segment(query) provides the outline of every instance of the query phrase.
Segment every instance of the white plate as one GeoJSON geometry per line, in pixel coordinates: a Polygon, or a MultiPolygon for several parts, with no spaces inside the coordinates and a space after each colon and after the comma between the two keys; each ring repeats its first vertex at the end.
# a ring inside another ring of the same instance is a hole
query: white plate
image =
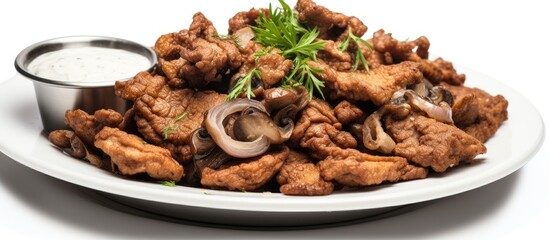
{"type": "Polygon", "coordinates": [[[185,187],[168,187],[155,183],[142,182],[125,179],[94,167],[86,162],[74,159],[62,153],[51,145],[43,134],[32,84],[16,75],[0,85],[0,150],[13,159],[37,171],[96,191],[108,198],[135,209],[176,219],[188,220],[216,224],[224,224],[246,226],[299,226],[352,221],[358,219],[374,218],[380,214],[397,212],[401,207],[453,195],[483,186],[506,176],[521,168],[535,154],[542,144],[545,132],[542,119],[533,105],[525,98],[513,90],[490,78],[475,71],[462,69],[468,75],[466,85],[480,87],[492,94],[503,94],[509,101],[509,118],[492,139],[487,142],[488,153],[480,156],[481,161],[476,164],[459,166],[441,175],[431,176],[426,179],[384,185],[351,192],[339,192],[327,196],[305,197],[285,196],[281,194],[219,191],[185,187]]]}

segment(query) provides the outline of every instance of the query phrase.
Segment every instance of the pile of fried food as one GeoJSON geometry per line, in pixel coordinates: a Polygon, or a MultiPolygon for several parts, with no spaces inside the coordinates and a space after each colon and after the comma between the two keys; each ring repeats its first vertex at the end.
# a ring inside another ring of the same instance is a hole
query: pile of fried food
{"type": "Polygon", "coordinates": [[[368,27],[357,18],[334,12],[309,0],[299,0],[293,9],[280,0],[281,6],[239,12],[229,20],[228,35],[220,35],[209,20],[201,13],[196,13],[189,28],[160,36],[154,46],[159,61],[154,72],[139,72],[130,80],[116,83],[115,90],[118,96],[131,102],[134,107],[123,115],[110,109],[99,110],[92,115],[80,110],[66,111],[65,122],[73,130],[59,130],[49,133],[50,141],[74,157],[86,160],[98,167],[132,179],[162,181],[184,186],[227,190],[280,192],[287,195],[327,195],[339,189],[369,186],[401,181],[425,178],[430,172],[441,173],[464,162],[469,162],[487,151],[484,144],[507,118],[507,100],[502,96],[493,96],[480,89],[464,87],[465,75],[457,73],[451,62],[439,58],[432,60],[428,59],[430,42],[424,35],[414,40],[398,41],[382,29],[374,32],[372,38],[362,39],[368,27]]]}

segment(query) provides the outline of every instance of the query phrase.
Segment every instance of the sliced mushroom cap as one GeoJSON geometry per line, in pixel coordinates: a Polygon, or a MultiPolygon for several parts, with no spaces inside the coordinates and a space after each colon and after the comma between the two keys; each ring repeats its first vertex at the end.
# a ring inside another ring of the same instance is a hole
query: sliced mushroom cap
{"type": "Polygon", "coordinates": [[[252,107],[242,111],[241,116],[237,118],[234,122],[232,131],[236,139],[242,141],[248,142],[259,138],[263,136],[267,137],[271,143],[281,143],[282,140],[277,126],[267,114],[256,109],[252,107]]]}
{"type": "Polygon", "coordinates": [[[294,120],[296,116],[298,111],[298,107],[293,104],[291,104],[281,109],[274,115],[273,120],[277,126],[278,126],[281,133],[282,140],[285,141],[289,139],[290,138],[294,128],[294,120]]]}
{"type": "Polygon", "coordinates": [[[279,87],[277,88],[270,88],[264,91],[264,96],[263,103],[269,111],[274,111],[285,107],[291,104],[295,105],[297,107],[298,111],[304,108],[308,104],[309,100],[309,96],[307,91],[304,87],[300,87],[288,88],[279,87]]]}
{"type": "Polygon", "coordinates": [[[264,104],[267,108],[271,110],[275,110],[280,109],[290,104],[293,104],[298,98],[297,94],[293,91],[292,90],[287,88],[278,87],[276,88],[270,88],[264,91],[264,101],[263,99],[264,104]]]}
{"type": "Polygon", "coordinates": [[[293,130],[293,118],[295,115],[295,105],[290,105],[275,114],[275,120],[271,119],[266,113],[253,108],[246,109],[242,112],[241,116],[234,121],[232,132],[237,140],[244,141],[252,141],[262,136],[268,137],[270,144],[280,144],[288,140],[293,130]]]}
{"type": "Polygon", "coordinates": [[[267,151],[270,145],[269,139],[263,135],[252,141],[247,142],[243,141],[239,141],[232,138],[227,134],[224,128],[223,121],[228,115],[242,111],[250,107],[253,107],[266,113],[265,107],[258,101],[249,99],[237,99],[232,101],[223,103],[212,108],[208,112],[205,119],[205,126],[208,132],[216,144],[226,153],[234,157],[245,158],[257,156],[267,151]]]}
{"type": "Polygon", "coordinates": [[[394,141],[384,130],[381,124],[381,118],[380,114],[376,111],[369,116],[364,122],[362,129],[363,143],[366,148],[370,150],[377,151],[387,154],[392,153],[396,145],[394,141]]]}
{"type": "Polygon", "coordinates": [[[439,105],[443,102],[447,103],[450,107],[454,105],[454,100],[452,95],[449,91],[442,87],[438,86],[431,88],[429,93],[429,97],[435,104],[439,105]]]}
{"type": "Polygon", "coordinates": [[[309,94],[306,88],[302,86],[298,87],[293,88],[293,89],[296,93],[298,97],[296,102],[294,102],[294,106],[295,104],[297,108],[297,111],[301,111],[305,106],[307,106],[310,100],[309,94]]]}
{"type": "Polygon", "coordinates": [[[439,121],[446,123],[452,123],[453,125],[452,112],[451,107],[447,104],[436,105],[428,100],[419,96],[414,91],[408,90],[404,90],[404,96],[410,104],[411,106],[415,107],[424,112],[430,117],[439,121]]]}

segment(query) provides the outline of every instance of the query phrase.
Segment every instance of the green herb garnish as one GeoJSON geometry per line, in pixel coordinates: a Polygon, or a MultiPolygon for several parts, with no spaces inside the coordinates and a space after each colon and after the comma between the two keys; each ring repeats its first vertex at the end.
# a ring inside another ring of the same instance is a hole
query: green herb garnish
{"type": "Polygon", "coordinates": [[[300,24],[294,11],[283,0],[279,0],[282,8],[278,7],[273,9],[272,5],[269,5],[269,15],[268,17],[261,13],[256,26],[252,27],[256,34],[255,41],[264,46],[277,48],[281,50],[281,55],[288,59],[292,60],[294,66],[290,75],[285,78],[281,85],[290,86],[302,85],[306,87],[311,97],[315,88],[323,97],[321,89],[324,86],[323,81],[318,79],[312,74],[321,71],[320,69],[313,69],[306,64],[308,60],[316,60],[316,55],[318,51],[324,49],[324,41],[315,41],[320,32],[316,29],[308,29],[300,24]],[[296,81],[293,79],[294,75],[300,78],[296,81]]]}
{"type": "Polygon", "coordinates": [[[183,113],[175,118],[174,117],[173,123],[168,125],[162,129],[162,132],[164,140],[168,139],[168,135],[169,131],[173,131],[178,129],[177,127],[173,126],[173,124],[179,122],[177,121],[181,121],[185,116],[186,118],[187,112],[183,112],[183,113]]]}
{"type": "Polygon", "coordinates": [[[242,47],[240,42],[236,37],[229,35],[228,35],[217,34],[212,37],[218,38],[224,40],[229,40],[235,43],[238,47],[242,47]]]}
{"type": "Polygon", "coordinates": [[[167,126],[163,128],[162,131],[164,140],[168,139],[168,132],[171,131],[176,130],[179,128],[172,126],[167,126]]]}
{"type": "Polygon", "coordinates": [[[363,39],[357,36],[352,33],[351,29],[349,29],[349,34],[346,40],[341,43],[338,47],[338,50],[343,51],[347,50],[351,40],[353,41],[356,47],[355,59],[352,68],[353,70],[357,70],[360,63],[361,63],[366,71],[369,71],[369,67],[366,59],[362,52],[362,51],[358,42],[362,43],[367,46],[371,51],[373,48],[370,43],[363,39]]]}
{"type": "Polygon", "coordinates": [[[185,116],[186,118],[187,112],[185,112],[183,113],[177,117],[175,118],[175,122],[181,121],[185,116]]]}
{"type": "Polygon", "coordinates": [[[244,92],[246,93],[246,97],[249,99],[256,96],[255,95],[252,90],[252,81],[254,77],[260,78],[260,71],[255,68],[254,68],[244,76],[239,79],[234,86],[231,91],[226,98],[226,101],[229,101],[233,99],[237,98],[244,92]]]}
{"type": "Polygon", "coordinates": [[[175,181],[174,181],[161,180],[157,182],[165,186],[171,187],[175,187],[176,185],[175,181]]]}

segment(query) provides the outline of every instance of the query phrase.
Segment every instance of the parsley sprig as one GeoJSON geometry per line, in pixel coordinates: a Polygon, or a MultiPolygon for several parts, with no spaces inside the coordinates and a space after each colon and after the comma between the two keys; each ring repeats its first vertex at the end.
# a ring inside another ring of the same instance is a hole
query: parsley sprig
{"type": "Polygon", "coordinates": [[[353,41],[356,47],[355,58],[352,68],[353,70],[357,70],[360,63],[362,65],[366,71],[369,71],[369,67],[366,59],[363,53],[359,44],[359,42],[363,44],[369,48],[371,51],[373,48],[370,43],[363,39],[357,36],[352,33],[351,29],[349,29],[349,34],[346,40],[341,43],[338,47],[338,50],[343,51],[347,50],[351,41],[353,41]]]}
{"type": "Polygon", "coordinates": [[[252,27],[256,34],[255,41],[266,47],[277,48],[281,50],[281,55],[293,61],[293,68],[291,72],[280,85],[289,86],[293,86],[304,85],[309,92],[311,98],[314,90],[318,91],[323,97],[321,89],[324,85],[323,81],[315,77],[313,73],[319,72],[323,70],[313,68],[306,64],[310,60],[316,60],[316,55],[318,51],[324,49],[324,40],[316,41],[319,32],[316,28],[312,29],[307,29],[299,22],[295,13],[283,0],[279,0],[281,7],[273,8],[271,4],[269,6],[269,15],[268,17],[261,13],[256,26],[252,27]],[[292,78],[297,76],[297,80],[292,78]]]}

